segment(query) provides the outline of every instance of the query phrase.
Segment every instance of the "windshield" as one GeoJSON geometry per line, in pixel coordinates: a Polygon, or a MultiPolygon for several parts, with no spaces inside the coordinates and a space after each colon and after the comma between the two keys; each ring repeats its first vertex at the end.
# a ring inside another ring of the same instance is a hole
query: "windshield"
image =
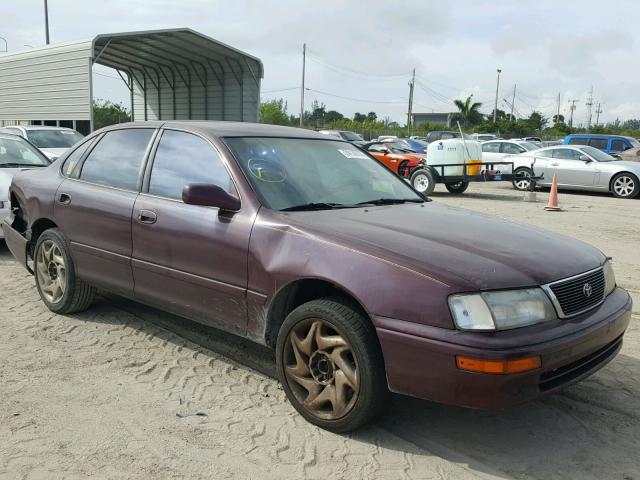
{"type": "Polygon", "coordinates": [[[409,186],[406,182],[353,145],[339,141],[283,138],[244,137],[240,138],[225,138],[226,142],[262,203],[269,208],[276,210],[292,209],[307,206],[311,209],[324,208],[355,207],[359,204],[384,199],[399,202],[405,201],[416,202],[424,201],[409,186]]]}
{"type": "Polygon", "coordinates": [[[540,146],[529,142],[523,142],[518,144],[528,151],[535,150],[540,148],[540,146]]]}
{"type": "Polygon", "coordinates": [[[340,133],[343,139],[347,140],[348,141],[361,141],[363,140],[361,136],[352,132],[348,131],[342,131],[340,133]]]}
{"type": "Polygon", "coordinates": [[[631,144],[634,148],[638,148],[640,147],[640,143],[637,139],[630,137],[626,137],[626,138],[631,144]]]}
{"type": "Polygon", "coordinates": [[[0,137],[0,168],[30,167],[37,166],[46,166],[50,163],[45,156],[26,141],[21,138],[12,138],[0,137]]]}
{"type": "Polygon", "coordinates": [[[599,162],[605,162],[614,161],[619,160],[596,148],[589,146],[580,147],[580,150],[587,154],[599,162]]]}
{"type": "Polygon", "coordinates": [[[69,148],[83,138],[81,134],[75,131],[69,130],[50,130],[27,130],[27,139],[39,148],[69,148]]]}
{"type": "Polygon", "coordinates": [[[397,143],[386,143],[385,145],[392,153],[407,154],[416,153],[414,150],[407,146],[397,143]]]}

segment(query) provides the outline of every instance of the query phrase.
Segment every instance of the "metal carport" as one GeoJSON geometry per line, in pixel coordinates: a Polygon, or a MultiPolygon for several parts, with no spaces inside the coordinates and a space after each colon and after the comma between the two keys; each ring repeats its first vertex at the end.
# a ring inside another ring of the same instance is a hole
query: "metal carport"
{"type": "Polygon", "coordinates": [[[107,34],[101,34],[89,40],[54,45],[0,56],[0,121],[6,124],[30,122],[62,123],[86,121],[93,131],[92,104],[93,99],[92,68],[95,63],[116,69],[130,92],[133,120],[209,119],[214,120],[257,121],[263,67],[260,60],[202,34],[186,28],[160,30],[107,34]]]}

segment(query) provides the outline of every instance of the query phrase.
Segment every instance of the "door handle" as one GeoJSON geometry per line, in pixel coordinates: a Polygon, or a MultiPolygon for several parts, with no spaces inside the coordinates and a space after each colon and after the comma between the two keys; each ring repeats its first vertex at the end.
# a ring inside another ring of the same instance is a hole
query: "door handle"
{"type": "Polygon", "coordinates": [[[57,200],[59,204],[64,205],[69,205],[71,202],[71,196],[68,194],[64,193],[60,193],[57,200]]]}
{"type": "Polygon", "coordinates": [[[555,166],[559,166],[559,163],[553,163],[550,165],[555,166]]]}
{"type": "Polygon", "coordinates": [[[137,218],[140,223],[147,224],[154,224],[157,220],[157,215],[155,212],[148,210],[140,210],[140,211],[137,218]]]}

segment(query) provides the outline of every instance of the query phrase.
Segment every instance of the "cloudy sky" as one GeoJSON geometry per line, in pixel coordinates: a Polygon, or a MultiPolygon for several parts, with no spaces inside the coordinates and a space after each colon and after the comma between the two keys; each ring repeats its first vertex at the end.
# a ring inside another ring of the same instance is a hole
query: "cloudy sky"
{"type": "MultiPolygon", "coordinates": [[[[261,1],[235,0],[49,0],[51,43],[90,38],[96,34],[162,28],[189,27],[260,58],[266,68],[261,90],[264,99],[285,98],[292,113],[299,111],[302,43],[307,43],[306,108],[315,99],[346,115],[370,111],[405,123],[409,83],[411,68],[417,69],[414,111],[452,111],[452,99],[472,94],[487,113],[493,109],[496,84],[496,68],[502,69],[498,107],[508,110],[516,83],[515,111],[526,117],[534,108],[551,117],[556,111],[558,92],[561,96],[561,113],[568,115],[568,100],[577,99],[574,124],[586,122],[588,89],[593,85],[594,113],[599,102],[602,109],[601,120],[640,118],[638,46],[640,35],[637,25],[640,2],[616,0],[602,1],[586,0],[529,0],[387,1],[324,0],[315,2],[295,0],[261,1]]],[[[2,1],[0,36],[6,38],[10,52],[44,44],[43,0],[2,1]]],[[[98,66],[94,96],[128,103],[128,92],[111,70],[98,66]]]]}

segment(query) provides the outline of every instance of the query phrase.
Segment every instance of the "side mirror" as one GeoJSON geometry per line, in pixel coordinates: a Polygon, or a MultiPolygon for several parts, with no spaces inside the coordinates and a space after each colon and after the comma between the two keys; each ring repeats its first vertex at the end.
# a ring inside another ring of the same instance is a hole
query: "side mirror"
{"type": "Polygon", "coordinates": [[[583,154],[582,153],[579,157],[579,160],[583,161],[588,163],[592,161],[589,157],[583,154]]]}
{"type": "Polygon", "coordinates": [[[183,187],[182,195],[182,199],[185,204],[216,207],[223,211],[228,211],[235,212],[240,210],[241,204],[240,200],[223,189],[216,185],[210,184],[189,184],[183,187]]]}
{"type": "Polygon", "coordinates": [[[379,151],[385,155],[389,154],[390,153],[388,149],[384,148],[386,149],[382,149],[379,151]]]}

